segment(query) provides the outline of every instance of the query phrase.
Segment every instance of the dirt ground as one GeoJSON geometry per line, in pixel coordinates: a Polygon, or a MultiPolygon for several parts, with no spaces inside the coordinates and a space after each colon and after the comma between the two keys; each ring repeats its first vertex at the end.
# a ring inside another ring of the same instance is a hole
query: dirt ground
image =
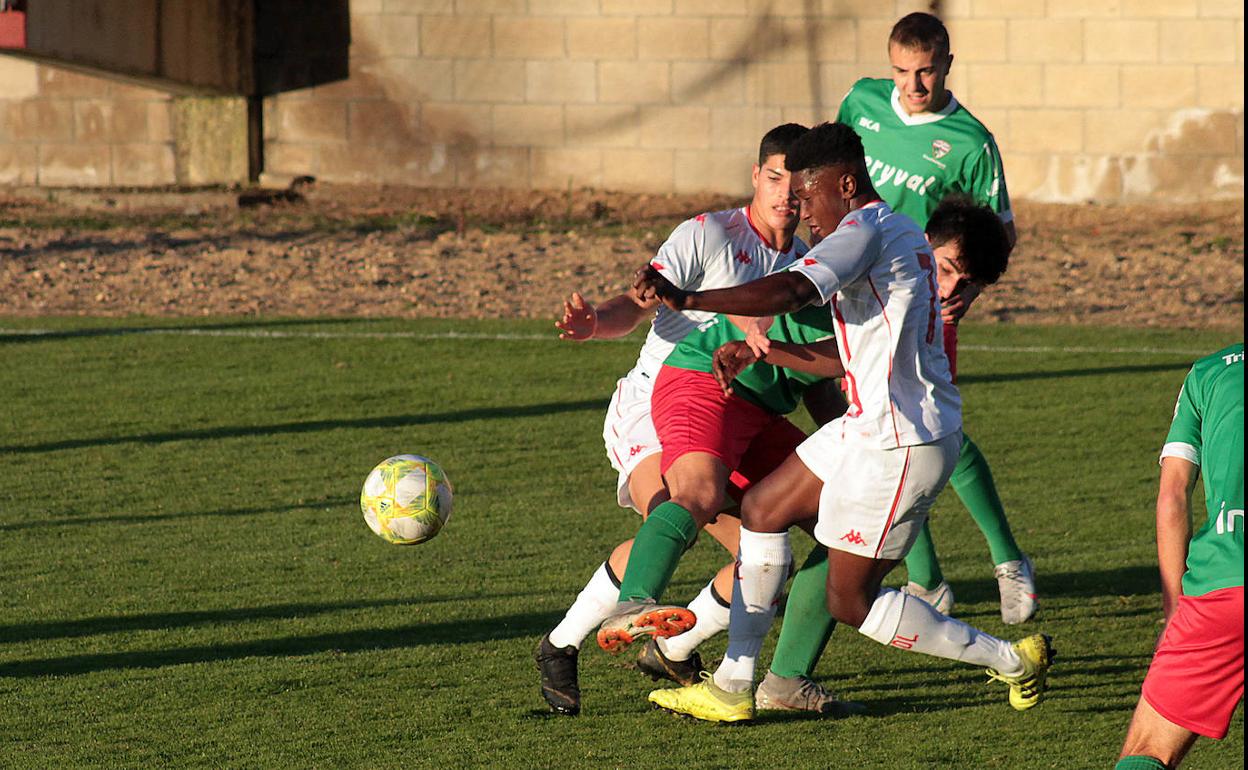
{"type": "MultiPolygon", "coordinates": [[[[587,191],[566,193],[401,189],[319,186],[306,190],[302,200],[247,201],[256,205],[240,206],[238,193],[223,190],[154,192],[0,191],[0,315],[240,315],[418,317],[554,317],[565,294],[576,288],[592,300],[623,289],[632,271],[652,254],[675,224],[690,215],[741,203],[722,196],[629,195],[587,191]]],[[[1244,208],[1242,200],[1191,205],[1058,205],[1017,202],[1019,246],[1001,283],[987,291],[972,311],[974,321],[1242,328],[1244,317],[1244,208]]]]}

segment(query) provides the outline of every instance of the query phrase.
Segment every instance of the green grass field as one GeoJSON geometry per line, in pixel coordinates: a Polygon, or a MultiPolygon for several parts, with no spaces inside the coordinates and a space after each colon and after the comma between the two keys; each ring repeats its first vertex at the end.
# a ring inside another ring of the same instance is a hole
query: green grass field
{"type": "MultiPolygon", "coordinates": [[[[1227,333],[989,326],[965,328],[960,359],[969,430],[991,461],[1021,545],[1035,557],[1043,606],[1032,628],[1053,634],[1059,654],[1046,703],[1020,715],[978,670],[877,645],[839,628],[817,674],[825,684],[870,706],[870,715],[839,721],[787,717],[732,728],[680,720],[647,708],[650,682],[591,646],[582,653],[583,716],[574,720],[549,715],[539,695],[531,651],[612,546],[634,532],[638,519],[614,505],[614,478],[601,449],[601,417],[615,379],[632,365],[638,342],[574,344],[555,341],[548,322],[2,319],[0,401],[0,768],[126,767],[159,768],[617,767],[1112,768],[1160,623],[1152,519],[1157,457],[1179,384],[1194,357],[1236,341],[1227,333]],[[438,539],[417,547],[390,546],[367,531],[358,508],[359,485],[375,462],[402,451],[429,454],[446,468],[457,488],[455,515],[438,539]]],[[[1001,624],[986,546],[955,498],[946,492],[932,523],[961,617],[995,634],[1018,635],[1001,624]]],[[[706,541],[689,552],[667,598],[686,602],[726,556],[706,541]]],[[[1242,708],[1225,743],[1199,743],[1186,768],[1244,767],[1242,708]]],[[[725,642],[715,639],[703,654],[716,659],[725,642]]],[[[799,559],[811,541],[795,536],[799,559]]]]}

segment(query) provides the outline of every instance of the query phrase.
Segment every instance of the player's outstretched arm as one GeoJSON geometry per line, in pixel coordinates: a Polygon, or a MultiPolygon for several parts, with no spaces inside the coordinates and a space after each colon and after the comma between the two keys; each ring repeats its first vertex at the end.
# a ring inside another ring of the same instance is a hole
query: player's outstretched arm
{"type": "Polygon", "coordinates": [[[844,371],[834,337],[819,342],[805,345],[773,341],[765,355],[760,359],[757,350],[744,341],[731,341],[719,347],[712,356],[712,372],[726,394],[731,394],[731,383],[745,369],[757,361],[762,360],[769,364],[826,378],[844,376],[844,371]]]}
{"type": "Polygon", "coordinates": [[[634,296],[640,301],[658,300],[674,310],[703,310],[733,315],[759,317],[793,312],[819,299],[818,291],[811,281],[799,273],[781,272],[735,287],[699,292],[688,292],[677,288],[648,264],[637,272],[634,284],[634,296]]]}
{"type": "Polygon", "coordinates": [[[839,354],[835,338],[828,339],[805,345],[772,340],[768,351],[762,360],[769,364],[804,373],[817,375],[824,378],[843,377],[845,373],[839,354]]]}
{"type": "Polygon", "coordinates": [[[1163,609],[1167,622],[1177,607],[1179,598],[1182,594],[1182,578],[1185,568],[1192,527],[1191,518],[1191,498],[1199,473],[1199,466],[1179,457],[1167,456],[1161,459],[1161,477],[1156,509],[1157,542],[1162,591],[1163,609]]]}
{"type": "Polygon", "coordinates": [[[554,324],[560,331],[560,338],[581,341],[591,339],[607,339],[621,337],[631,333],[651,312],[658,302],[652,302],[647,306],[636,302],[630,294],[618,295],[596,307],[575,291],[563,304],[563,315],[554,324]]]}

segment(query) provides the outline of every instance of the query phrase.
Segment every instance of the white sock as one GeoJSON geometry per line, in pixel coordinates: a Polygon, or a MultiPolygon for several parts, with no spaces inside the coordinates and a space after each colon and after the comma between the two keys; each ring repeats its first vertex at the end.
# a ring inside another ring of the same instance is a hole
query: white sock
{"type": "Polygon", "coordinates": [[[559,648],[571,645],[579,649],[582,642],[590,633],[599,627],[615,608],[619,599],[620,584],[610,569],[608,562],[604,562],[595,572],[566,613],[563,620],[548,634],[552,645],[559,648]]]}
{"type": "Polygon", "coordinates": [[[711,580],[687,607],[696,615],[696,624],[689,630],[676,636],[657,640],[659,648],[669,660],[678,661],[688,660],[697,646],[706,640],[729,627],[730,609],[714,589],[714,579],[711,580]]]}
{"type": "Polygon", "coordinates": [[[777,533],[754,532],[741,527],[737,578],[735,582],[730,613],[729,644],[723,661],[714,674],[715,685],[730,692],[742,692],[752,689],[757,656],[776,613],[776,604],[788,574],[788,567],[791,556],[787,532],[777,533]]]}
{"type": "Polygon", "coordinates": [[[1022,662],[1009,642],[998,639],[956,619],[941,614],[930,605],[913,595],[907,595],[894,589],[885,588],[880,591],[859,631],[877,642],[907,650],[992,668],[1007,676],[1020,674],[1023,669],[1022,662]]]}

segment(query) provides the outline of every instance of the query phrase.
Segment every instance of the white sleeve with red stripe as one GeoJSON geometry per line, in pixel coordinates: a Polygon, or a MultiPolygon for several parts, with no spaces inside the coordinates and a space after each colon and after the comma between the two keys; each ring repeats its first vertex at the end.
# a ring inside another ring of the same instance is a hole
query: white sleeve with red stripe
{"type": "Polygon", "coordinates": [[[820,304],[826,304],[842,287],[853,282],[867,272],[880,252],[882,238],[879,228],[870,223],[848,218],[829,236],[814,247],[802,258],[796,261],[789,269],[803,274],[815,285],[820,295],[820,304]]]}
{"type": "Polygon", "coordinates": [[[651,265],[657,269],[662,276],[678,288],[685,289],[700,282],[704,271],[704,262],[702,258],[705,235],[705,214],[693,219],[687,220],[676,227],[651,261],[651,265]]]}

